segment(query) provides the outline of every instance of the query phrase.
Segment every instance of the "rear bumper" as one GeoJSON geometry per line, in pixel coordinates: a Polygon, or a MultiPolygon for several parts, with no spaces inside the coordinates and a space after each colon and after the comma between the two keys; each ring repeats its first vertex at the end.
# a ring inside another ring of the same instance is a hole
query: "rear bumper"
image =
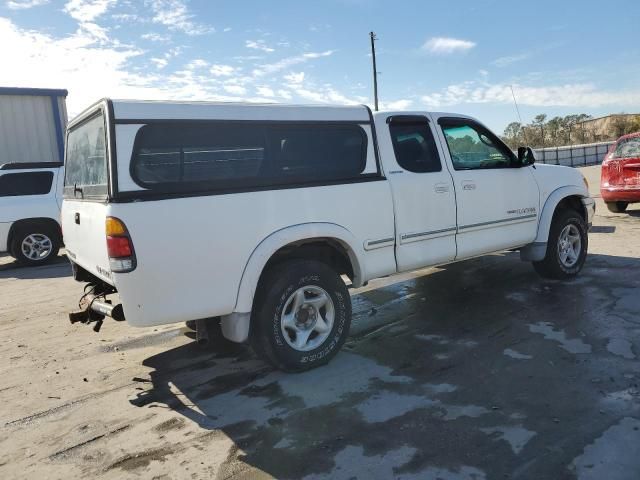
{"type": "Polygon", "coordinates": [[[640,186],[624,186],[618,187],[611,186],[607,187],[601,188],[601,197],[606,202],[622,201],[629,202],[640,202],[640,186]]]}

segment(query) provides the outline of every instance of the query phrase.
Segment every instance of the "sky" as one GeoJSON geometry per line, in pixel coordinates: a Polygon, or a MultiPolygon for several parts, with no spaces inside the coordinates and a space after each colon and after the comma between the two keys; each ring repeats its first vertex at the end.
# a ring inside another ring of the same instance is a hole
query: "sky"
{"type": "Polygon", "coordinates": [[[376,33],[380,109],[385,110],[444,111],[473,115],[501,134],[507,124],[518,119],[511,91],[512,86],[525,124],[540,112],[551,116],[581,113],[597,116],[621,112],[640,113],[640,49],[639,34],[640,6],[639,1],[539,0],[534,2],[490,0],[421,1],[333,0],[254,0],[0,0],[0,86],[58,88],[68,89],[67,107],[71,117],[102,97],[165,100],[203,100],[276,102],[280,103],[373,104],[372,74],[369,31],[376,33]]]}

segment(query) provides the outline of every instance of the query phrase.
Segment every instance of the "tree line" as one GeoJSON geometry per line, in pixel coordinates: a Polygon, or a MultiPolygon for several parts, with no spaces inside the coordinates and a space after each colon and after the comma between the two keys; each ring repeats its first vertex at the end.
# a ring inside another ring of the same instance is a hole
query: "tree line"
{"type": "Polygon", "coordinates": [[[583,123],[594,118],[590,115],[582,113],[562,117],[557,115],[549,120],[546,114],[536,115],[530,123],[524,125],[519,122],[512,122],[505,128],[502,138],[513,150],[522,145],[528,145],[535,148],[553,147],[613,140],[625,134],[640,131],[640,115],[613,115],[608,119],[602,119],[600,125],[595,125],[596,122],[583,123]]]}

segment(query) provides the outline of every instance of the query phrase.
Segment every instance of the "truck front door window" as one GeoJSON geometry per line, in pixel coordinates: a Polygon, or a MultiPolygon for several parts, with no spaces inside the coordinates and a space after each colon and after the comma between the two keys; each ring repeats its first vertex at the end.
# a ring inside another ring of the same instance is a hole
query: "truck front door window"
{"type": "Polygon", "coordinates": [[[450,125],[444,124],[442,127],[448,146],[453,166],[455,170],[469,170],[495,168],[509,168],[512,164],[512,156],[507,153],[501,145],[497,144],[496,140],[491,135],[477,127],[469,124],[454,123],[450,125]]]}

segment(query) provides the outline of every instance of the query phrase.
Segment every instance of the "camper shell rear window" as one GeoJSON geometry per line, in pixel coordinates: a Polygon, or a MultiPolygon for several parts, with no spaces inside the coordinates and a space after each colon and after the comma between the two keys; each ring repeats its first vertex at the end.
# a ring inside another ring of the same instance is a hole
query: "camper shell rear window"
{"type": "Polygon", "coordinates": [[[64,198],[106,198],[108,181],[107,165],[106,132],[104,117],[101,110],[70,129],[67,136],[65,163],[65,179],[64,198]]]}
{"type": "Polygon", "coordinates": [[[195,191],[223,191],[324,182],[333,182],[357,178],[365,171],[367,156],[367,135],[358,124],[338,124],[324,123],[312,124],[208,121],[202,122],[177,121],[146,124],[140,129],[136,137],[130,167],[131,178],[146,189],[166,192],[195,191]]]}

